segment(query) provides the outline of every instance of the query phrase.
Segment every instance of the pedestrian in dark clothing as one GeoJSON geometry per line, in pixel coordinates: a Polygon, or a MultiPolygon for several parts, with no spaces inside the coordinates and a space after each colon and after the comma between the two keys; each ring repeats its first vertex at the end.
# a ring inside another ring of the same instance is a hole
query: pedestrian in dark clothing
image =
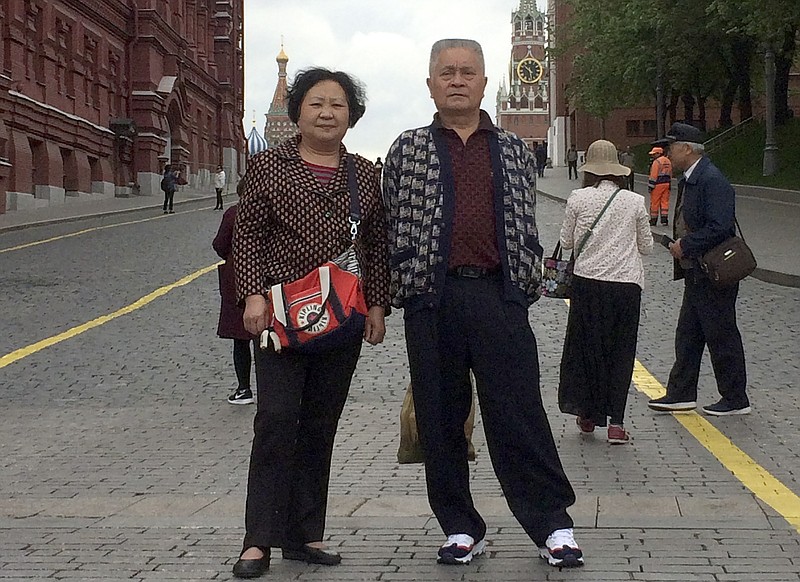
{"type": "Polygon", "coordinates": [[[173,169],[172,165],[166,164],[160,186],[165,195],[163,207],[163,214],[170,214],[174,213],[173,208],[173,201],[175,192],[177,187],[178,175],[177,171],[173,169]]]}
{"type": "Polygon", "coordinates": [[[231,256],[234,225],[239,204],[234,204],[224,212],[218,232],[211,246],[225,262],[218,266],[219,286],[221,305],[217,333],[219,337],[233,340],[233,360],[238,383],[237,388],[227,399],[230,404],[252,404],[254,400],[251,388],[251,365],[252,361],[251,344],[254,337],[244,327],[243,318],[244,308],[237,304],[235,274],[231,256]]]}
{"type": "Polygon", "coordinates": [[[675,336],[676,359],[669,376],[665,396],[651,400],[648,405],[653,410],[667,412],[695,410],[701,361],[704,349],[708,348],[721,399],[714,404],[703,406],[703,413],[716,416],[749,414],[751,409],[746,390],[747,382],[744,350],[736,319],[736,302],[739,284],[716,288],[702,270],[698,261],[705,253],[735,234],[735,191],[723,174],[704,154],[700,130],[688,124],[675,123],[666,137],[671,141],[668,155],[675,169],[683,171],[683,176],[679,182],[673,227],[675,241],[668,246],[675,262],[675,279],[684,278],[684,293],[675,336]]]}
{"type": "Polygon", "coordinates": [[[631,191],[635,191],[635,176],[634,172],[635,162],[635,156],[632,151],[630,146],[627,146],[625,150],[621,152],[619,158],[622,165],[630,169],[631,171],[627,178],[627,189],[631,191]]]}
{"type": "Polygon", "coordinates": [[[537,165],[538,177],[544,177],[545,170],[547,162],[547,150],[545,144],[539,144],[535,151],[535,156],[537,165]]]}
{"type": "Polygon", "coordinates": [[[487,83],[482,49],[475,40],[447,39],[433,44],[427,83],[438,112],[431,125],[403,132],[391,147],[384,168],[384,193],[390,222],[391,286],[393,306],[404,309],[405,332],[417,425],[424,456],[429,503],[447,538],[438,551],[439,563],[464,565],[485,551],[486,523],[476,509],[469,488],[468,447],[464,428],[472,403],[470,371],[474,373],[490,456],[510,509],[537,546],[539,556],[558,567],[580,566],[584,560],[574,537],[568,508],[576,498],[562,467],[541,398],[537,344],[528,320],[528,306],[538,298],[536,291],[541,280],[541,252],[535,220],[535,162],[530,148],[517,137],[495,126],[480,104],[487,83]]]}
{"type": "Polygon", "coordinates": [[[566,156],[566,160],[568,167],[568,179],[577,179],[578,175],[577,168],[578,154],[575,146],[571,145],[567,152],[566,156]]]}

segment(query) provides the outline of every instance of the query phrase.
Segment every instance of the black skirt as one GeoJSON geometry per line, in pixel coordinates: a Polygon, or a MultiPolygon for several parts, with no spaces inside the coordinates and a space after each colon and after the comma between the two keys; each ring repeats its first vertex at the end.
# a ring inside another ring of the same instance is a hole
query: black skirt
{"type": "Polygon", "coordinates": [[[560,411],[592,420],[598,426],[606,426],[608,416],[612,424],[622,424],[635,360],[642,289],[636,284],[603,281],[574,276],[566,334],[560,370],[558,397],[560,411]]]}

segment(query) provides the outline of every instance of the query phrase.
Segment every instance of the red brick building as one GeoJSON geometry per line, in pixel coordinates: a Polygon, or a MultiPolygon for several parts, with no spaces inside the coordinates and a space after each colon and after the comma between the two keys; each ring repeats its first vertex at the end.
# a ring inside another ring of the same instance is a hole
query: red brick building
{"type": "Polygon", "coordinates": [[[531,147],[539,143],[547,141],[550,123],[548,86],[549,77],[545,55],[545,16],[538,11],[535,0],[520,0],[519,9],[512,13],[511,48],[508,75],[509,86],[505,87],[505,79],[497,94],[497,125],[517,135],[531,147]]]}
{"type": "Polygon", "coordinates": [[[243,44],[243,0],[2,0],[0,16],[0,212],[66,203],[67,197],[91,199],[101,197],[160,194],[160,175],[166,162],[182,165],[193,188],[210,188],[211,175],[219,163],[234,182],[242,165],[245,144],[242,124],[244,75],[243,44]]]}

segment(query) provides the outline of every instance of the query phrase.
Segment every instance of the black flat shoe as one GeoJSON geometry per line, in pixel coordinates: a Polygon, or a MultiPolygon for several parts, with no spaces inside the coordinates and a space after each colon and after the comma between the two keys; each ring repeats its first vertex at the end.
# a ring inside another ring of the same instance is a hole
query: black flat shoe
{"type": "Polygon", "coordinates": [[[262,558],[254,559],[239,559],[234,565],[232,570],[234,577],[245,579],[257,578],[266,574],[269,569],[270,563],[270,554],[267,550],[262,558]]]}
{"type": "Polygon", "coordinates": [[[291,549],[283,548],[282,553],[283,559],[303,561],[310,564],[329,565],[338,565],[341,561],[341,557],[337,552],[326,549],[322,549],[305,545],[298,549],[291,549]]]}

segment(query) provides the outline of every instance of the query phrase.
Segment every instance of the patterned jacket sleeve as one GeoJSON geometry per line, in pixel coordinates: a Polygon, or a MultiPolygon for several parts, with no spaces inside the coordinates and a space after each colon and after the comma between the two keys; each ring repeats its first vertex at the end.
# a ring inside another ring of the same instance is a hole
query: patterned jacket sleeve
{"type": "Polygon", "coordinates": [[[245,191],[239,202],[234,230],[232,256],[235,271],[237,275],[237,300],[242,303],[248,296],[260,294],[266,296],[268,290],[264,273],[265,244],[269,231],[267,222],[268,214],[268,207],[263,174],[265,164],[263,156],[256,156],[250,160],[245,191]]]}
{"type": "Polygon", "coordinates": [[[532,152],[523,143],[522,148],[522,171],[528,174],[528,181],[531,186],[528,199],[530,206],[528,210],[532,218],[527,225],[528,231],[524,234],[534,237],[538,240],[539,236],[538,229],[536,222],[537,180],[536,160],[532,152]]]}
{"type": "Polygon", "coordinates": [[[382,306],[388,310],[389,304],[389,280],[387,234],[387,224],[380,189],[379,179],[373,165],[367,160],[360,160],[362,167],[358,173],[362,179],[366,176],[365,180],[370,196],[375,198],[376,203],[369,206],[370,210],[368,215],[364,217],[364,233],[362,239],[362,244],[366,265],[364,272],[364,288],[367,307],[382,306]]]}
{"type": "Polygon", "coordinates": [[[399,217],[398,200],[398,195],[399,153],[399,138],[391,147],[385,158],[385,162],[383,170],[383,194],[387,220],[388,224],[388,244],[390,261],[394,255],[396,248],[397,225],[399,217]]]}

